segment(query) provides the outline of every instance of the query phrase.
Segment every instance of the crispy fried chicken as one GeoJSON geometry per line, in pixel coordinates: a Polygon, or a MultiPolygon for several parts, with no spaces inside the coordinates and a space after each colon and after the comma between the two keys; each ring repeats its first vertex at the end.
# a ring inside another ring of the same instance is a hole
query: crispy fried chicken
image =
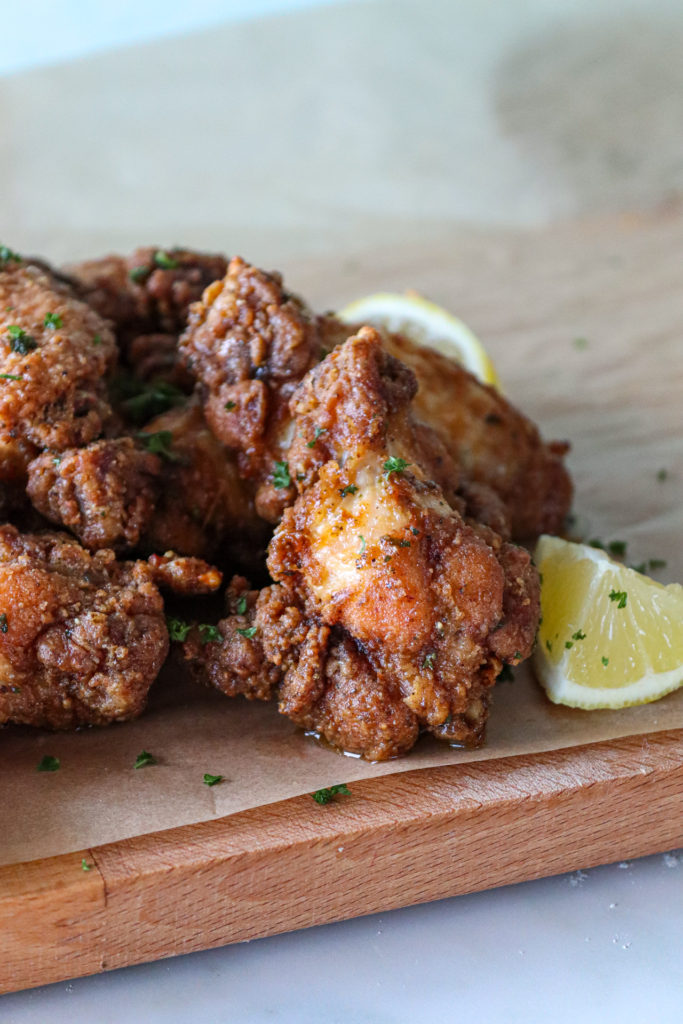
{"type": "Polygon", "coordinates": [[[137,716],[144,708],[148,692],[168,653],[168,638],[161,597],[153,581],[151,569],[142,562],[117,562],[111,550],[90,554],[74,540],[63,534],[22,535],[11,525],[0,526],[0,724],[7,721],[55,729],[68,729],[87,724],[100,725],[137,716]]]}

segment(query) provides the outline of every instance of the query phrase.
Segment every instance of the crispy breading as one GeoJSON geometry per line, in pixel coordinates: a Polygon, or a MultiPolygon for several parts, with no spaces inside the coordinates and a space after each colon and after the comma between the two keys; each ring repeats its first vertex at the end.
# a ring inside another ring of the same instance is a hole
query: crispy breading
{"type": "Polygon", "coordinates": [[[0,268],[0,434],[40,448],[47,447],[60,451],[74,445],[86,444],[101,434],[112,413],[106,397],[104,378],[116,359],[116,345],[110,328],[89,306],[56,289],[48,275],[34,266],[11,263],[0,268]]]}
{"type": "Polygon", "coordinates": [[[68,729],[87,724],[101,725],[138,716],[144,708],[150,686],[158,674],[168,652],[168,638],[161,597],[147,565],[141,562],[117,562],[111,550],[90,554],[73,539],[63,534],[22,535],[11,525],[0,526],[0,724],[7,721],[55,729],[68,729]]]}

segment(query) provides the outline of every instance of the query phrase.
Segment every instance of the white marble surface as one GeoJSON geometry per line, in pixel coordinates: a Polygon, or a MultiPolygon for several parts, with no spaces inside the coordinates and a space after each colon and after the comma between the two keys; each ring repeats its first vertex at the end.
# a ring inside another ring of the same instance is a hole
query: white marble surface
{"type": "MultiPolygon", "coordinates": [[[[59,106],[21,111],[24,79],[0,79],[0,115],[9,112],[10,166],[21,168],[0,198],[3,220],[12,226],[12,243],[62,256],[64,230],[74,219],[85,237],[91,223],[114,244],[127,244],[139,216],[133,196],[148,188],[149,235],[165,224],[182,228],[196,221],[208,242],[207,210],[216,208],[219,225],[232,224],[240,240],[253,238],[254,224],[280,230],[279,253],[296,224],[311,235],[344,222],[355,228],[365,215],[435,217],[443,207],[451,218],[524,224],[669,200],[683,194],[682,107],[683,11],[679,0],[518,0],[508,3],[466,1],[429,5],[429,23],[421,24],[422,4],[400,4],[395,19],[387,2],[352,4],[322,20],[310,15],[319,37],[303,38],[308,16],[299,12],[296,28],[263,32],[268,58],[297,75],[275,44],[282,39],[310,59],[320,85],[316,153],[278,152],[286,180],[273,180],[262,202],[242,212],[239,192],[225,188],[221,169],[202,167],[202,188],[171,209],[154,205],[152,163],[141,185],[135,157],[114,164],[104,189],[89,181],[78,212],[65,202],[50,216],[65,179],[50,163],[45,126],[68,126],[75,147],[95,145],[96,132],[80,130],[79,74],[57,78],[59,106]],[[407,34],[433,59],[434,79],[412,83],[409,68],[391,66],[392,46],[407,34]],[[131,225],[106,222],[110,188],[130,191],[131,225]],[[336,44],[348,17],[358,33],[352,81],[345,81],[344,50],[336,44]],[[324,124],[325,103],[347,95],[354,108],[349,123],[324,124]],[[370,123],[392,125],[396,108],[406,128],[402,145],[409,174],[401,173],[400,134],[377,135],[370,123]],[[323,187],[331,166],[348,168],[345,186],[329,196],[323,187]],[[367,119],[359,130],[358,111],[366,109],[367,119]],[[373,61],[379,44],[385,64],[373,61]]],[[[222,1024],[227,1021],[368,1024],[423,1020],[573,1024],[678,1024],[683,1018],[683,866],[679,852],[454,899],[0,998],[1,1024],[69,1024],[143,1021],[147,1024],[222,1024]]],[[[195,29],[262,12],[305,6],[283,0],[140,3],[43,3],[4,6],[0,74],[195,29]]],[[[160,94],[167,82],[164,49],[141,51],[139,63],[160,94]]],[[[253,140],[256,155],[268,150],[259,126],[269,108],[254,106],[255,123],[239,122],[242,143],[253,140]]],[[[103,111],[102,153],[117,147],[106,131],[117,91],[108,90],[103,111]]],[[[279,147],[288,139],[281,125],[297,108],[275,109],[279,147]]],[[[172,152],[159,135],[162,174],[172,152]]],[[[49,76],[28,83],[38,94],[49,76]]],[[[205,75],[200,62],[192,63],[189,74],[205,75]]],[[[203,123],[211,158],[210,118],[203,123]]],[[[301,110],[304,89],[293,96],[301,110]]],[[[109,172],[104,158],[97,173],[109,172]]]]}
{"type": "Polygon", "coordinates": [[[683,1018],[683,850],[589,870],[210,951],[9,996],[0,999],[0,1020],[5,1024],[113,1024],[136,1021],[154,1024],[398,1024],[428,1021],[503,1024],[679,1024],[683,1018]]]}

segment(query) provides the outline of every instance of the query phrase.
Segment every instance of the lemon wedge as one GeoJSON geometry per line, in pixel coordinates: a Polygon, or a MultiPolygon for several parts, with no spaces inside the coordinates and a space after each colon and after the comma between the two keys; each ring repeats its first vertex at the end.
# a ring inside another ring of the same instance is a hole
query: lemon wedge
{"type": "Polygon", "coordinates": [[[683,685],[683,587],[679,584],[663,585],[611,559],[607,554],[591,547],[544,535],[538,541],[534,557],[541,576],[541,622],[533,663],[538,678],[552,702],[585,709],[615,709],[656,700],[683,685]]]}
{"type": "Polygon", "coordinates": [[[338,318],[347,323],[373,326],[404,335],[415,344],[431,348],[456,361],[484,383],[499,387],[499,380],[492,362],[481,343],[471,330],[460,320],[439,306],[415,294],[377,293],[353,302],[337,313],[338,318]]]}

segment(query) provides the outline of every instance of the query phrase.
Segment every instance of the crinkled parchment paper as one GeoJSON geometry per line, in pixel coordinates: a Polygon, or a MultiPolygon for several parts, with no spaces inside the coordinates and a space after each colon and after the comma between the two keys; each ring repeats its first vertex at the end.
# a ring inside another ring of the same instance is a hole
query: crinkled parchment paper
{"type": "MultiPolygon", "coordinates": [[[[377,287],[402,287],[409,283],[459,309],[487,341],[510,395],[539,420],[546,436],[570,436],[579,528],[587,535],[628,540],[630,561],[654,557],[668,560],[661,581],[683,579],[683,417],[681,413],[683,298],[669,271],[683,238],[683,222],[674,219],[642,223],[623,222],[549,231],[536,235],[452,232],[413,245],[398,257],[392,247],[353,257],[347,275],[334,280],[334,262],[292,261],[290,279],[322,306],[333,304],[335,287],[341,300],[377,287]]],[[[584,712],[553,706],[546,700],[526,667],[516,670],[514,682],[497,685],[486,746],[476,751],[454,750],[424,738],[407,758],[376,765],[336,753],[306,737],[272,706],[229,699],[192,685],[171,664],[154,687],[150,710],[137,722],[62,736],[12,727],[0,733],[0,805],[3,809],[0,863],[34,859],[170,827],[223,816],[333,784],[429,766],[523,754],[683,726],[683,689],[654,704],[618,712],[584,712]],[[36,773],[36,766],[45,753],[60,757],[61,769],[54,773],[36,773]],[[145,748],[159,760],[156,766],[134,770],[135,758],[145,748]],[[224,775],[224,782],[210,789],[203,783],[203,773],[224,775]]]]}

